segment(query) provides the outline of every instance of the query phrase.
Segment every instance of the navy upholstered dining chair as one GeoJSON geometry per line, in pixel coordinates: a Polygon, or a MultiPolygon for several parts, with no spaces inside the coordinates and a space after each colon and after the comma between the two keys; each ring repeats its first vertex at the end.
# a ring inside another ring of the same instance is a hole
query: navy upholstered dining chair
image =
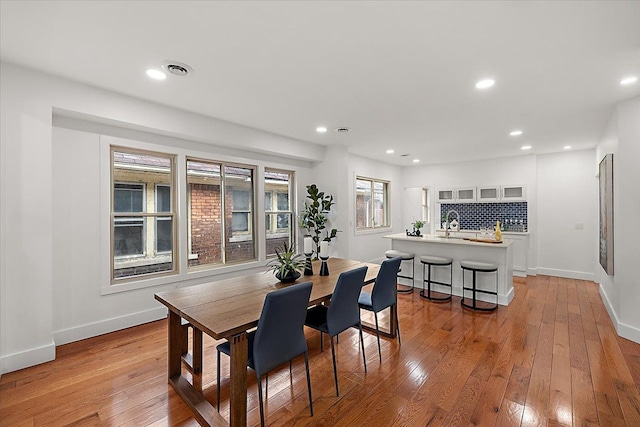
{"type": "Polygon", "coordinates": [[[395,257],[382,262],[371,293],[361,291],[358,302],[360,308],[370,311],[374,313],[375,322],[380,363],[381,361],[381,352],[379,328],[377,313],[389,307],[396,305],[396,322],[398,341],[401,345],[397,305],[397,274],[399,270],[401,261],[401,257],[395,257]]]}
{"type": "Polygon", "coordinates": [[[366,360],[358,299],[363,286],[367,270],[366,266],[341,273],[339,277],[329,306],[317,305],[307,311],[305,325],[321,332],[321,347],[322,345],[322,333],[328,334],[330,338],[336,393],[339,397],[338,379],[334,343],[334,337],[340,333],[352,327],[358,327],[359,331],[365,374],[366,372],[366,360]]]}
{"type": "MultiPolygon", "coordinates": [[[[248,340],[248,360],[247,365],[255,371],[258,382],[258,389],[260,409],[261,425],[264,426],[264,410],[262,390],[262,377],[279,366],[303,354],[305,359],[308,392],[311,417],[313,410],[308,358],[308,350],[303,328],[305,318],[312,287],[312,281],[289,286],[267,294],[256,330],[249,333],[248,340]]],[[[226,342],[217,346],[217,379],[218,383],[217,406],[219,412],[220,404],[220,353],[230,354],[230,344],[226,342]]]]}

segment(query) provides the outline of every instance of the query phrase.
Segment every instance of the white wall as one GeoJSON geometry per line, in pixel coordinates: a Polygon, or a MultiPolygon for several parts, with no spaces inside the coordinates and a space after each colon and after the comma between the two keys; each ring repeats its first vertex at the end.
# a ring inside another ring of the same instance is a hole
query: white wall
{"type": "Polygon", "coordinates": [[[52,244],[51,179],[52,175],[51,148],[51,106],[41,98],[41,93],[47,93],[47,82],[37,79],[22,78],[16,75],[16,69],[0,68],[0,130],[1,172],[0,207],[2,212],[0,257],[2,261],[2,311],[2,356],[0,366],[2,373],[55,358],[55,349],[52,337],[52,244]]]}
{"type": "Polygon", "coordinates": [[[598,145],[594,168],[595,171],[599,162],[608,153],[613,153],[614,189],[614,275],[608,277],[596,259],[595,267],[598,273],[601,294],[619,335],[640,343],[640,281],[637,268],[638,260],[638,243],[640,239],[640,200],[638,186],[640,179],[640,169],[638,165],[640,158],[640,96],[618,105],[598,145]]]}
{"type": "MultiPolygon", "coordinates": [[[[297,167],[303,180],[313,176],[310,172],[313,163],[324,160],[324,147],[306,143],[104,91],[42,73],[3,63],[0,70],[0,108],[1,238],[0,257],[2,265],[0,288],[1,301],[0,372],[8,372],[55,358],[55,345],[164,317],[164,308],[154,301],[153,294],[174,284],[109,295],[101,295],[97,264],[101,256],[99,246],[97,190],[92,191],[97,182],[97,161],[96,132],[81,132],[55,128],[61,144],[54,144],[52,118],[54,114],[76,118],[75,123],[87,123],[90,129],[119,129],[113,136],[132,137],[156,143],[198,147],[211,152],[240,155],[252,164],[297,167]]],[[[236,271],[216,278],[240,274],[236,271]]],[[[75,119],[64,119],[72,124],[75,119]]]]}
{"type": "Polygon", "coordinates": [[[581,151],[543,155],[537,156],[537,250],[538,256],[537,273],[541,274],[589,280],[595,280],[594,264],[597,260],[597,242],[594,238],[594,231],[598,226],[598,182],[594,174],[593,165],[596,150],[583,150],[581,151]]]}
{"type": "MultiPolygon", "coordinates": [[[[312,181],[305,184],[316,184],[320,190],[326,194],[332,194],[335,204],[328,216],[329,223],[326,229],[330,231],[333,227],[340,231],[335,239],[331,241],[329,254],[334,257],[348,257],[349,251],[349,240],[345,232],[348,228],[348,195],[345,183],[348,178],[348,169],[347,165],[348,159],[348,155],[347,148],[343,146],[330,146],[326,148],[325,157],[325,161],[315,164],[311,175],[312,181]]],[[[303,200],[310,201],[306,197],[306,188],[304,188],[303,200]]],[[[321,233],[321,238],[325,237],[326,230],[321,233]]]]}
{"type": "Polygon", "coordinates": [[[348,205],[345,210],[345,224],[346,236],[349,240],[349,248],[348,257],[357,260],[374,262],[383,260],[385,251],[391,249],[391,240],[381,238],[386,235],[404,231],[402,220],[403,216],[402,190],[403,189],[401,167],[382,163],[351,154],[348,157],[348,171],[343,186],[347,192],[348,205]],[[390,203],[391,227],[377,231],[356,232],[355,227],[355,176],[359,176],[388,181],[390,182],[390,203]]]}
{"type": "MultiPolygon", "coordinates": [[[[616,226],[620,209],[620,197],[615,196],[620,194],[619,184],[620,182],[620,171],[617,163],[618,159],[618,108],[616,108],[607,125],[596,149],[596,157],[594,160],[593,172],[596,176],[599,171],[598,165],[607,153],[612,153],[614,156],[613,180],[614,188],[613,208],[614,212],[614,251],[619,248],[619,238],[622,230],[620,226],[616,226]]],[[[596,280],[600,285],[600,290],[615,325],[618,322],[617,317],[620,312],[620,287],[615,285],[615,280],[616,276],[608,276],[599,263],[599,255],[595,262],[596,280]]],[[[599,227],[594,231],[594,237],[599,243],[599,227]]]]}

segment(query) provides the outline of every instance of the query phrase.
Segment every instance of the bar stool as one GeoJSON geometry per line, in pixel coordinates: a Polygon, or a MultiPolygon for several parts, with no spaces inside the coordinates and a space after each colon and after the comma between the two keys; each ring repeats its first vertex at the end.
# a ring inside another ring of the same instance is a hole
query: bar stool
{"type": "Polygon", "coordinates": [[[203,352],[202,345],[202,331],[196,328],[184,318],[181,318],[181,326],[185,331],[185,339],[182,346],[181,357],[184,364],[192,373],[199,373],[202,369],[202,356],[203,352]],[[193,332],[192,349],[192,353],[189,353],[188,336],[188,328],[192,328],[193,332]]]}
{"type": "Polygon", "coordinates": [[[398,278],[411,279],[411,285],[410,289],[397,289],[397,293],[412,293],[414,289],[414,254],[412,253],[407,253],[395,250],[389,250],[385,252],[386,259],[389,259],[397,257],[401,257],[401,261],[411,261],[412,271],[411,276],[400,274],[401,269],[397,275],[398,278]]]}
{"type": "Polygon", "coordinates": [[[462,270],[463,282],[463,287],[461,305],[470,309],[484,311],[492,311],[496,310],[498,306],[497,302],[498,277],[498,265],[491,263],[487,263],[464,260],[460,262],[462,270]],[[479,289],[477,289],[476,282],[476,273],[491,273],[496,272],[496,292],[479,289]],[[496,304],[491,304],[487,307],[478,306],[476,296],[477,293],[483,293],[496,296],[496,304]],[[464,283],[465,269],[473,272],[473,283],[472,288],[465,287],[464,283]],[[465,302],[465,291],[472,291],[472,306],[465,302]]]}
{"type": "Polygon", "coordinates": [[[424,256],[420,256],[420,261],[423,267],[423,287],[425,282],[427,283],[427,293],[425,296],[425,289],[420,290],[420,296],[426,299],[434,301],[447,301],[451,300],[452,286],[452,265],[453,259],[451,258],[426,255],[424,256]],[[431,279],[431,275],[432,267],[445,267],[450,266],[450,282],[446,283],[437,281],[431,279]],[[431,295],[431,283],[447,286],[450,288],[449,295],[444,297],[435,297],[431,295]],[[425,268],[428,268],[427,278],[425,280],[425,268]]]}

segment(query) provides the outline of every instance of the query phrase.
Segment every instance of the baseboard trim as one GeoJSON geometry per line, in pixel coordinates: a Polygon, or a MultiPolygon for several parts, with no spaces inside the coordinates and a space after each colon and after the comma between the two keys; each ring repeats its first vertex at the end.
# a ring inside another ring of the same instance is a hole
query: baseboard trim
{"type": "Polygon", "coordinates": [[[15,371],[32,366],[51,361],[55,359],[55,344],[53,340],[48,344],[40,347],[29,349],[24,351],[6,355],[0,358],[0,370],[3,374],[15,371]]]}
{"type": "Polygon", "coordinates": [[[168,310],[164,307],[158,307],[152,309],[125,315],[62,330],[53,332],[53,339],[56,345],[61,345],[104,334],[165,318],[168,310]]]}
{"type": "Polygon", "coordinates": [[[542,275],[554,276],[559,277],[583,280],[595,281],[595,274],[593,273],[576,271],[555,269],[539,267],[537,267],[537,274],[542,275]]]}
{"type": "Polygon", "coordinates": [[[636,343],[640,344],[640,329],[633,327],[623,323],[619,322],[617,330],[619,336],[632,341],[636,343]]]}
{"type": "Polygon", "coordinates": [[[617,333],[619,336],[632,341],[640,344],[640,329],[633,327],[621,322],[612,306],[604,288],[600,283],[599,289],[599,293],[606,309],[617,333]]]}

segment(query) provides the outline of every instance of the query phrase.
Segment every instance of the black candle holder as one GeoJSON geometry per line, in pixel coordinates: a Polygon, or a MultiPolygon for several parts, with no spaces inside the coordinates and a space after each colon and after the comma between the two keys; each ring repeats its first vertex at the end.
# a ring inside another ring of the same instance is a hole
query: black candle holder
{"type": "Polygon", "coordinates": [[[327,263],[327,259],[328,261],[329,257],[320,257],[321,261],[322,261],[319,275],[322,276],[327,276],[329,275],[329,271],[327,263]]]}
{"type": "Polygon", "coordinates": [[[312,264],[311,257],[313,254],[313,252],[309,253],[304,254],[306,258],[305,262],[304,275],[307,276],[313,275],[313,268],[312,264]]]}

